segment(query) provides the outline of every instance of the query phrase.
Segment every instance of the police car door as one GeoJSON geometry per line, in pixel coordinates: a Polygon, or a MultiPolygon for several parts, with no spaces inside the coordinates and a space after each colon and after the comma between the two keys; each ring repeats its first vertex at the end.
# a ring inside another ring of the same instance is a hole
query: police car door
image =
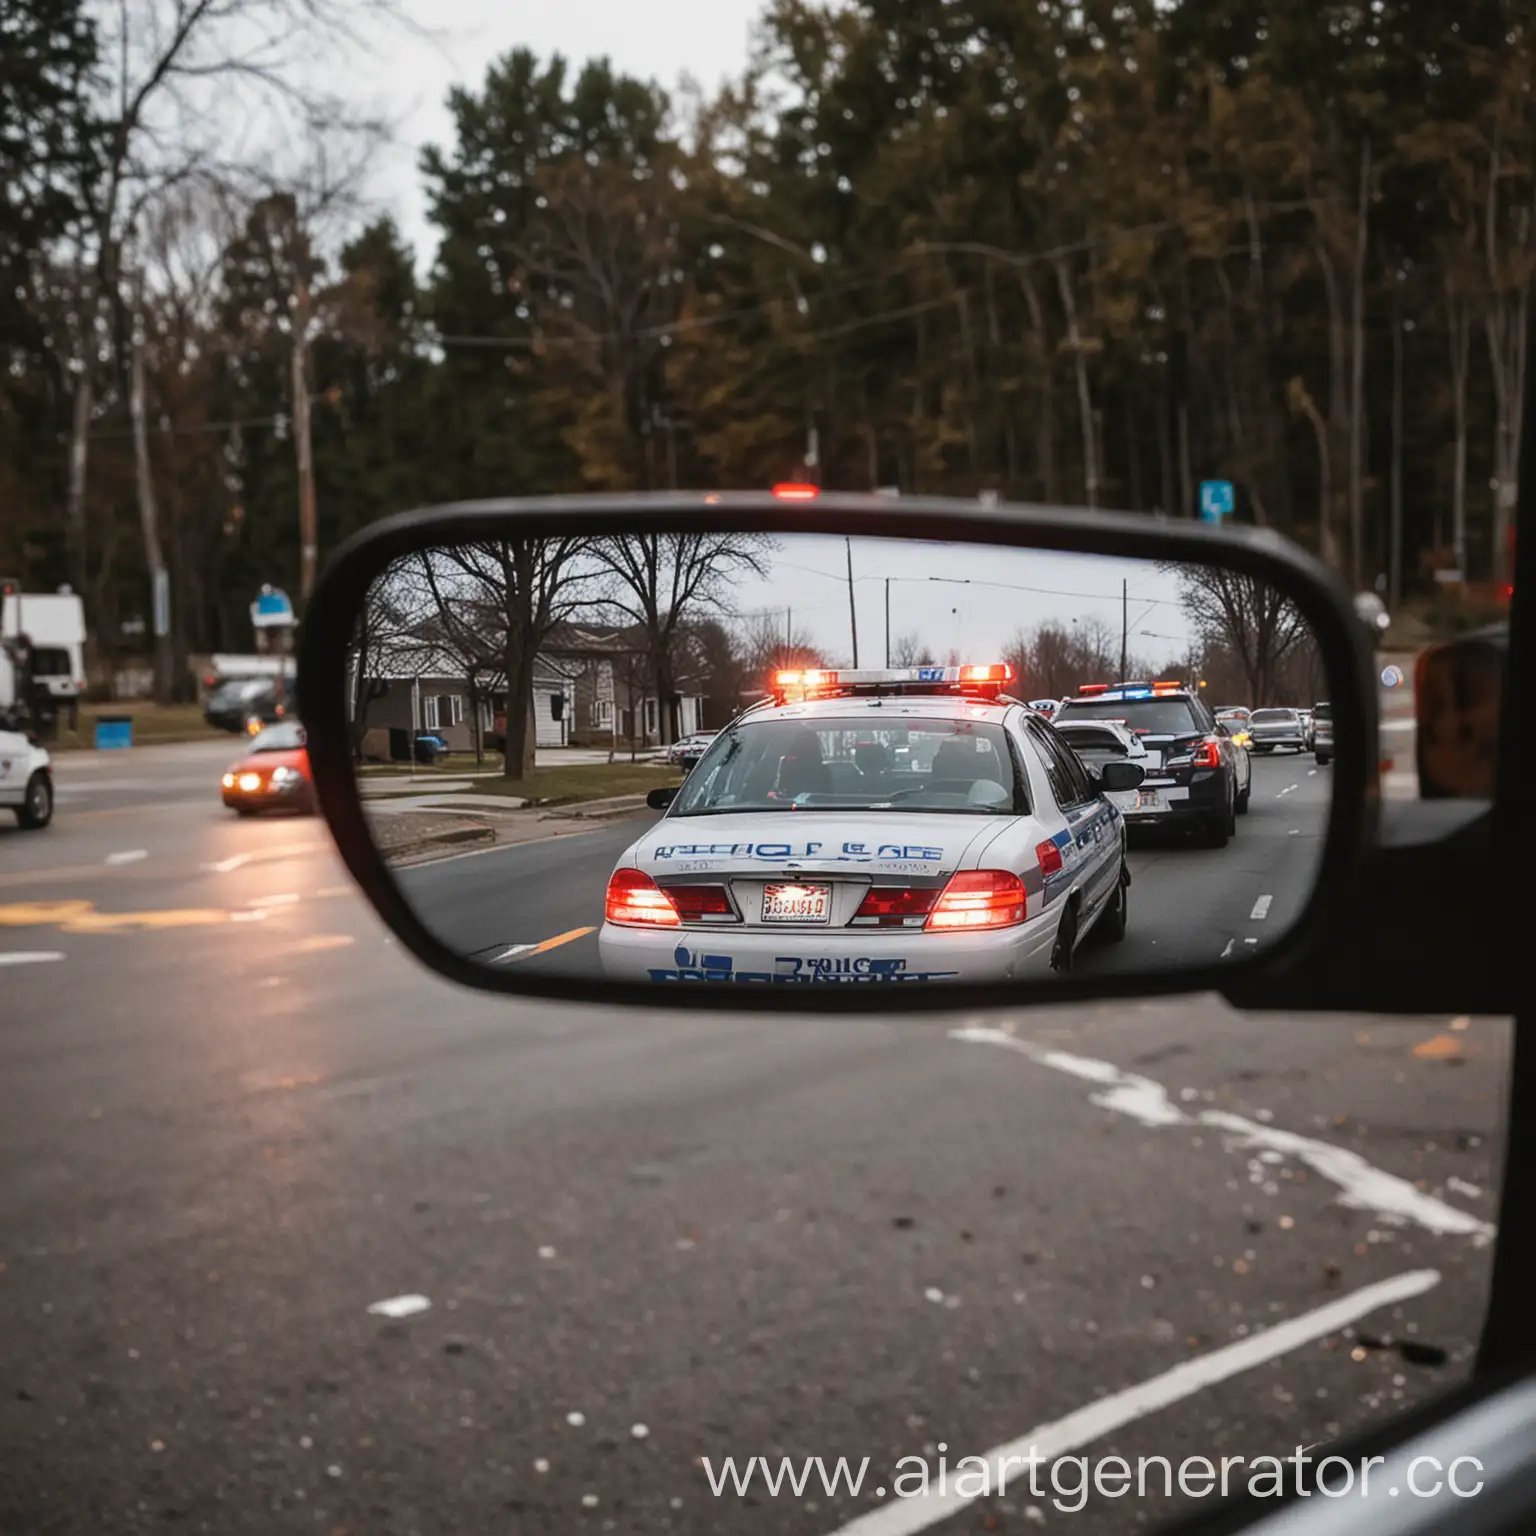
{"type": "Polygon", "coordinates": [[[1085,913],[1096,911],[1112,894],[1119,876],[1120,833],[1118,815],[1074,754],[1056,734],[1053,727],[1034,717],[1026,724],[1047,765],[1048,775],[1074,841],[1064,860],[1084,895],[1085,913]]]}

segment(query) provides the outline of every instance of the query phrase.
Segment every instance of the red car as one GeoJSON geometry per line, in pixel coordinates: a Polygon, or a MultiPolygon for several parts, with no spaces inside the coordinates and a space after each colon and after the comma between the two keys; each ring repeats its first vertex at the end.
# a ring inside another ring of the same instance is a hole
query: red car
{"type": "Polygon", "coordinates": [[[296,721],[283,721],[264,728],[251,741],[249,751],[224,774],[222,781],[222,802],[243,816],[285,807],[313,813],[317,807],[303,727],[296,721]]]}

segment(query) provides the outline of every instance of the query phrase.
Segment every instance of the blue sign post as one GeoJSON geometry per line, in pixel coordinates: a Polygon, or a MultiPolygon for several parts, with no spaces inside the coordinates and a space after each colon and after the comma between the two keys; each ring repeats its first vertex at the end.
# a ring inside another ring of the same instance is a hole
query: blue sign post
{"type": "Polygon", "coordinates": [[[1235,493],[1233,484],[1228,481],[1204,481],[1200,487],[1200,517],[1204,521],[1220,524],[1235,512],[1235,493]]]}
{"type": "Polygon", "coordinates": [[[292,604],[286,593],[269,585],[262,588],[256,600],[251,606],[252,625],[257,628],[287,628],[294,624],[294,614],[292,604]]]}

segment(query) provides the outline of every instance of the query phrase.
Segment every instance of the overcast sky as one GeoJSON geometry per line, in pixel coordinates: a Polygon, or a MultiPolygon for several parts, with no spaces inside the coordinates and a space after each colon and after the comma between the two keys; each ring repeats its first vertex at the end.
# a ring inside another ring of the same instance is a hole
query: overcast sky
{"type": "MultiPolygon", "coordinates": [[[[1111,627],[1117,637],[1122,623],[1121,582],[1125,581],[1130,654],[1161,663],[1188,650],[1192,636],[1179,601],[1177,577],[1154,563],[983,546],[856,538],[851,544],[861,666],[884,666],[886,581],[890,581],[890,627],[893,646],[902,635],[917,634],[942,662],[953,648],[966,663],[999,660],[1011,635],[1049,621],[1065,624],[1095,620],[1111,627]]],[[[852,651],[845,542],[841,537],[807,535],[781,539],[766,580],[739,583],[732,597],[741,613],[771,610],[829,654],[846,663],[852,651]]]]}
{"type": "Polygon", "coordinates": [[[393,211],[424,275],[436,251],[436,236],[428,222],[417,161],[424,144],[452,146],[452,122],[444,104],[452,85],[479,88],[492,61],[522,45],[544,59],[557,51],[576,64],[606,54],[618,71],[658,82],[672,94],[685,73],[711,95],[725,79],[739,75],[747,65],[750,28],[762,9],[761,0],[512,0],[398,0],[402,13],[431,36],[425,39],[404,28],[383,29],[372,37],[369,56],[354,59],[359,100],[384,108],[400,126],[398,137],[368,189],[380,211],[393,211]]]}

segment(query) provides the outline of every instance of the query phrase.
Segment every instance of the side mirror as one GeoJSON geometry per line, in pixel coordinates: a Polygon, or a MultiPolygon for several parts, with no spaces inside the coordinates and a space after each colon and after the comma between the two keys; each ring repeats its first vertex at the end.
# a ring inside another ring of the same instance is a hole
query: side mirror
{"type": "Polygon", "coordinates": [[[666,809],[676,797],[678,792],[678,785],[654,788],[647,792],[646,799],[647,806],[652,809],[666,809]]]}
{"type": "Polygon", "coordinates": [[[1114,793],[1138,789],[1145,777],[1145,769],[1141,764],[1125,761],[1109,761],[1101,765],[1098,772],[1099,782],[1104,791],[1114,793]]]}
{"type": "Polygon", "coordinates": [[[1415,673],[1415,753],[1421,799],[1452,798],[1492,799],[1495,789],[1500,716],[1507,664],[1508,630],[1501,628],[1429,647],[1418,657],[1415,673]]]}

